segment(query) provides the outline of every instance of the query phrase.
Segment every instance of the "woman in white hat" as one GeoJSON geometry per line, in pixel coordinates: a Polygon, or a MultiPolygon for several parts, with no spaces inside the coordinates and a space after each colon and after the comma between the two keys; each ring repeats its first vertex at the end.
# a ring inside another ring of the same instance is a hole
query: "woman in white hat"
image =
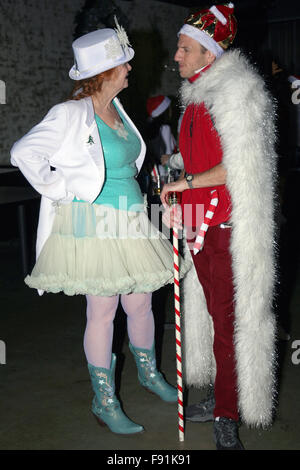
{"type": "MultiPolygon", "coordinates": [[[[11,164],[18,166],[30,183],[42,195],[37,240],[37,260],[31,275],[26,277],[25,282],[40,292],[63,292],[68,295],[84,294],[87,299],[87,324],[84,339],[84,347],[95,396],[91,408],[99,422],[107,424],[113,432],[128,434],[140,432],[144,429],[125,416],[115,395],[114,376],[116,357],[112,352],[113,322],[119,299],[127,316],[127,323],[130,346],[138,368],[138,378],[142,385],[168,402],[177,402],[177,390],[168,384],[157,370],[154,349],[154,323],[151,305],[151,292],[173,281],[172,246],[150,223],[145,211],[143,197],[135,178],[142,165],[145,153],[145,145],[138,131],[115,96],[128,85],[129,62],[134,54],[124,30],[117,23],[117,29],[103,29],[85,35],[73,42],[75,62],[68,75],[77,82],[72,99],[53,107],[44,119],[15,144],[11,151],[11,164]]],[[[182,272],[187,269],[183,261],[182,272]]]]}

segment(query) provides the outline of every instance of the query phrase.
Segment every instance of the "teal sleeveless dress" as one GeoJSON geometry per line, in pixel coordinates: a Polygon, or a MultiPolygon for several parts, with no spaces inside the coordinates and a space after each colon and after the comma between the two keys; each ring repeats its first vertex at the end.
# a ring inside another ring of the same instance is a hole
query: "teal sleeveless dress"
{"type": "MultiPolygon", "coordinates": [[[[135,162],[140,152],[140,139],[122,114],[118,111],[123,124],[116,125],[116,129],[111,128],[95,115],[103,150],[105,165],[105,181],[100,193],[92,204],[75,198],[71,204],[61,205],[57,208],[51,235],[46,242],[38,258],[31,274],[25,278],[25,282],[31,287],[54,293],[63,292],[68,295],[85,294],[107,296],[122,294],[152,292],[173,281],[173,249],[168,239],[149,221],[143,195],[136,180],[137,172],[135,162]]],[[[180,276],[188,270],[189,266],[182,258],[180,276]]]]}

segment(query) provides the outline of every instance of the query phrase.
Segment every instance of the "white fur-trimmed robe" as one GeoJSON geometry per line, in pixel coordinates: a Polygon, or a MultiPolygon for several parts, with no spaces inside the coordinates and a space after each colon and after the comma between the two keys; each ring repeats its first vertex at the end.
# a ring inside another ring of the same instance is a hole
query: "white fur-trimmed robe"
{"type": "MultiPolygon", "coordinates": [[[[232,231],[231,244],[232,262],[235,292],[235,327],[234,334],[238,381],[239,410],[242,420],[250,426],[266,426],[271,424],[275,393],[275,319],[272,310],[275,273],[274,238],[274,183],[276,172],[276,155],[274,149],[275,134],[273,123],[274,111],[273,102],[265,88],[263,81],[254,68],[238,49],[224,53],[199,79],[192,83],[185,80],[181,88],[181,96],[183,105],[204,103],[212,118],[221,140],[223,151],[223,162],[227,172],[227,186],[231,194],[232,206],[232,231]]],[[[203,291],[193,267],[185,278],[183,288],[183,314],[185,382],[189,385],[200,387],[214,381],[215,373],[215,363],[213,353],[213,325],[207,310],[203,291]]],[[[186,257],[190,255],[186,249],[186,257]]]]}

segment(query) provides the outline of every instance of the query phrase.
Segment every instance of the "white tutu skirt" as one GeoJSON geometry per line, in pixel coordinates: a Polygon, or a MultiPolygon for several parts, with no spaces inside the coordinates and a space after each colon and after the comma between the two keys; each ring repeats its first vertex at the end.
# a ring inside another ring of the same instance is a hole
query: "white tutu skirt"
{"type": "MultiPolygon", "coordinates": [[[[85,294],[107,296],[120,294],[152,292],[173,281],[173,249],[168,239],[152,225],[145,212],[134,212],[118,210],[110,207],[82,202],[58,206],[51,234],[44,245],[31,274],[25,278],[25,282],[30,287],[53,293],[62,292],[68,295],[85,294]]],[[[180,277],[184,276],[191,265],[180,258],[180,277]]]]}

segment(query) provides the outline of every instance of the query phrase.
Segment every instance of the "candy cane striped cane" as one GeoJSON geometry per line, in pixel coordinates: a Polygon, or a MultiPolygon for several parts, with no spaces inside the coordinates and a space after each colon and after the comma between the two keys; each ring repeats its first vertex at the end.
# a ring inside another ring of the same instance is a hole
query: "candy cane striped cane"
{"type": "Polygon", "coordinates": [[[204,239],[207,231],[216,208],[218,204],[218,195],[217,190],[212,190],[211,193],[211,199],[209,207],[205,215],[203,223],[201,225],[199,232],[197,236],[193,247],[193,252],[195,256],[203,247],[204,241],[204,239]]]}
{"type": "Polygon", "coordinates": [[[160,177],[158,169],[155,163],[151,172],[157,185],[158,190],[160,190],[160,177]]]}
{"type": "MultiPolygon", "coordinates": [[[[178,419],[179,441],[184,441],[184,436],[183,395],[182,372],[182,364],[181,341],[181,330],[180,319],[181,315],[180,310],[180,301],[179,278],[179,263],[178,240],[178,230],[175,226],[173,229],[173,249],[174,271],[174,293],[175,315],[176,337],[176,357],[177,379],[178,407],[178,419]]],[[[173,194],[170,203],[175,207],[177,201],[176,194],[173,194]]]]}

